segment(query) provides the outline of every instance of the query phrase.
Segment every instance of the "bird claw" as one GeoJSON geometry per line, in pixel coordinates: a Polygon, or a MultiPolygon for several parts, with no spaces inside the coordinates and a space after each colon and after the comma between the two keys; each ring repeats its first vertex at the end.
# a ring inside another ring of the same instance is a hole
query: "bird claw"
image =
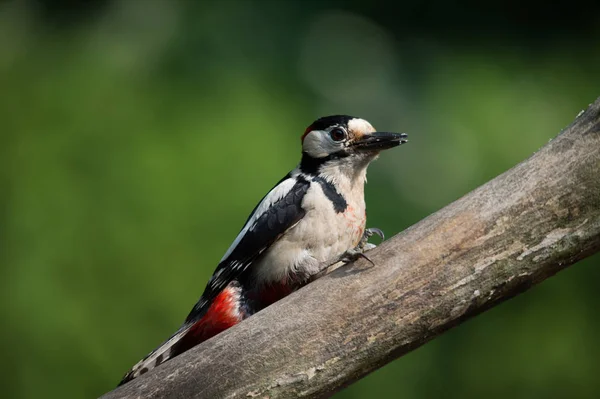
{"type": "Polygon", "coordinates": [[[369,238],[374,235],[378,235],[382,240],[386,237],[385,236],[382,230],[378,228],[367,228],[364,232],[362,237],[358,245],[354,248],[345,252],[338,260],[347,263],[363,258],[375,266],[374,262],[368,257],[364,253],[376,247],[376,245],[368,242],[369,238]]]}
{"type": "Polygon", "coordinates": [[[368,242],[368,241],[373,235],[377,235],[383,240],[386,238],[382,230],[378,228],[366,228],[361,239],[355,250],[361,250],[361,252],[365,252],[372,249],[376,247],[376,245],[368,242]]]}
{"type": "Polygon", "coordinates": [[[353,262],[361,258],[366,260],[374,266],[376,264],[366,255],[364,253],[376,247],[376,245],[368,242],[369,238],[375,235],[379,236],[383,241],[385,237],[383,231],[377,228],[369,228],[364,230],[363,236],[356,247],[345,252],[336,260],[332,263],[323,265],[320,272],[314,277],[318,278],[323,275],[327,274],[336,269],[341,265],[353,262]]]}
{"type": "Polygon", "coordinates": [[[364,233],[363,235],[363,239],[365,236],[367,239],[373,236],[374,235],[378,235],[381,239],[382,241],[385,240],[385,235],[383,231],[381,229],[377,228],[367,228],[364,233]]]}
{"type": "Polygon", "coordinates": [[[360,248],[358,246],[355,248],[347,251],[341,255],[337,262],[342,262],[346,264],[357,260],[361,258],[366,260],[374,266],[375,266],[374,262],[370,258],[364,254],[365,249],[364,247],[360,248]]]}

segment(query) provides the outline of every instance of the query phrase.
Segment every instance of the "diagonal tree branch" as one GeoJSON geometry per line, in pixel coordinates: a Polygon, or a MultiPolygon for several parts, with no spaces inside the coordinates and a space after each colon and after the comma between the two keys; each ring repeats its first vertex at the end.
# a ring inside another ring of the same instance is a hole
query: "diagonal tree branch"
{"type": "Polygon", "coordinates": [[[336,270],[236,326],[103,397],[107,399],[128,398],[267,398],[326,397],[381,366],[423,344],[457,324],[527,289],[568,266],[600,250],[600,98],[558,136],[529,159],[384,243],[368,254],[377,266],[373,267],[363,260],[336,270]]]}

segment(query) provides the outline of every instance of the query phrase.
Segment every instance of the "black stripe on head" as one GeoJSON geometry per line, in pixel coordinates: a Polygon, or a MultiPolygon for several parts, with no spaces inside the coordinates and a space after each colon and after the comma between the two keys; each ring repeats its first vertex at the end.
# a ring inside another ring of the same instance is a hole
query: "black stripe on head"
{"type": "Polygon", "coordinates": [[[334,209],[336,213],[341,213],[345,211],[348,205],[344,197],[338,192],[333,184],[329,181],[319,176],[315,176],[312,180],[320,184],[324,193],[328,199],[332,202],[334,209]]]}
{"type": "Polygon", "coordinates": [[[329,127],[334,126],[342,126],[347,128],[348,122],[353,119],[357,119],[355,117],[347,115],[334,115],[322,117],[313,122],[305,131],[308,132],[315,130],[324,130],[329,127]]]}

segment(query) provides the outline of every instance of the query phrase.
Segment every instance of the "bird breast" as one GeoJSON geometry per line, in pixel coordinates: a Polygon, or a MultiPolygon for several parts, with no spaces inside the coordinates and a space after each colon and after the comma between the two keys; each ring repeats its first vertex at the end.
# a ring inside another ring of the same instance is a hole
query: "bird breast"
{"type": "Polygon", "coordinates": [[[355,247],[361,239],[364,232],[366,220],[365,205],[363,191],[351,190],[345,199],[346,207],[343,211],[337,210],[333,203],[325,194],[322,187],[318,184],[312,184],[301,203],[306,212],[305,216],[294,226],[286,231],[263,255],[258,261],[255,270],[257,281],[281,283],[288,281],[302,281],[319,272],[323,264],[337,259],[346,251],[355,247]]]}

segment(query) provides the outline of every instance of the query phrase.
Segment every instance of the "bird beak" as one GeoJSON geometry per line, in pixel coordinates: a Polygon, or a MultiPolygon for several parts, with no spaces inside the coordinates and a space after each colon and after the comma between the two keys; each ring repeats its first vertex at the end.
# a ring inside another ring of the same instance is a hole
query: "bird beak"
{"type": "Polygon", "coordinates": [[[401,133],[375,132],[364,135],[353,143],[351,147],[361,151],[380,151],[398,146],[407,142],[407,134],[401,133]]]}

